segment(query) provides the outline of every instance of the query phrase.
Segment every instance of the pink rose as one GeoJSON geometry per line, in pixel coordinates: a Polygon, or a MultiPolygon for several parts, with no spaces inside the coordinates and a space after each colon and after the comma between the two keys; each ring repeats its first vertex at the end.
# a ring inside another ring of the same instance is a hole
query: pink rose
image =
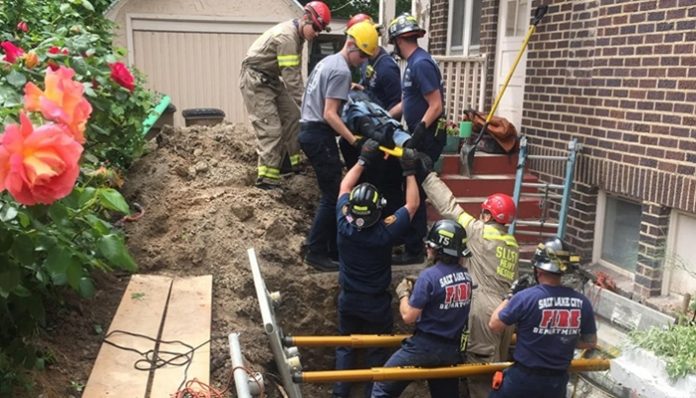
{"type": "Polygon", "coordinates": [[[84,88],[82,84],[73,80],[74,72],[71,68],[60,67],[55,71],[48,69],[45,76],[45,90],[43,91],[32,82],[27,83],[24,88],[25,94],[24,101],[26,110],[33,112],[40,111],[45,119],[65,125],[76,140],[81,144],[85,142],[84,133],[87,121],[91,114],[92,108],[90,104],[83,96],[84,88]]]}
{"type": "Polygon", "coordinates": [[[10,41],[3,41],[0,45],[4,51],[5,55],[4,60],[9,63],[14,63],[18,58],[24,54],[24,51],[20,48],[16,46],[10,41]]]}
{"type": "Polygon", "coordinates": [[[117,83],[131,92],[135,89],[134,81],[134,77],[125,65],[121,62],[117,62],[110,65],[111,71],[111,78],[117,83]]]}
{"type": "Polygon", "coordinates": [[[14,124],[7,125],[4,132],[0,137],[0,191],[7,189],[17,202],[26,205],[49,204],[70,194],[80,171],[78,161],[84,148],[61,126],[53,124],[47,124],[35,129],[26,115],[21,112],[20,117],[20,125],[14,124]]]}
{"type": "Polygon", "coordinates": [[[28,25],[26,22],[22,21],[21,21],[16,25],[17,30],[25,33],[29,31],[28,25]]]}

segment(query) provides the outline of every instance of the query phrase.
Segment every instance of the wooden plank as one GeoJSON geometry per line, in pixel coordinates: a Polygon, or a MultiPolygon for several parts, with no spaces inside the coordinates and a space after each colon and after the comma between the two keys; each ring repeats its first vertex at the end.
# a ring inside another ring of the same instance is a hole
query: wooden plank
{"type": "MultiPolygon", "coordinates": [[[[166,305],[172,279],[167,277],[148,275],[133,275],[130,281],[109,328],[109,332],[119,330],[145,335],[157,339],[166,305]]],[[[137,353],[120,349],[105,343],[101,347],[82,397],[89,398],[121,397],[136,398],[145,397],[150,372],[135,370],[134,363],[142,357],[137,353]]],[[[115,334],[107,339],[116,344],[143,352],[154,349],[155,345],[154,341],[122,334],[115,334]]]]}
{"type": "MultiPolygon", "coordinates": [[[[166,341],[178,340],[195,347],[209,340],[211,335],[212,283],[212,275],[180,279],[175,279],[173,283],[163,329],[161,340],[166,341]]],[[[210,344],[205,344],[194,352],[193,359],[185,375],[186,366],[177,366],[167,365],[155,371],[150,398],[169,398],[184,380],[191,380],[195,378],[204,383],[209,383],[210,363],[210,344]]],[[[160,356],[165,351],[185,353],[189,350],[180,344],[167,344],[161,343],[159,348],[160,356]]],[[[163,355],[163,359],[169,358],[163,355]]]]}

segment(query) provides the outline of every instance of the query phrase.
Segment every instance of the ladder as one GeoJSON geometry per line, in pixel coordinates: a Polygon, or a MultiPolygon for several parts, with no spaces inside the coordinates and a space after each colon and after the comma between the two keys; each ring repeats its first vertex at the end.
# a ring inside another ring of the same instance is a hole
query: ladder
{"type": "Polygon", "coordinates": [[[542,197],[545,208],[547,199],[561,199],[558,222],[547,222],[543,213],[541,220],[513,220],[509,227],[508,234],[515,234],[517,226],[556,227],[556,234],[549,233],[528,231],[517,231],[517,233],[546,236],[555,236],[563,240],[566,230],[566,222],[572,187],[576,158],[581,146],[574,137],[568,144],[568,152],[567,156],[528,155],[527,136],[521,136],[513,197],[516,208],[518,208],[523,186],[536,188],[537,192],[530,193],[524,192],[525,196],[542,197]],[[561,161],[565,161],[566,165],[564,184],[534,183],[524,183],[523,179],[527,159],[539,159],[561,161]]]}

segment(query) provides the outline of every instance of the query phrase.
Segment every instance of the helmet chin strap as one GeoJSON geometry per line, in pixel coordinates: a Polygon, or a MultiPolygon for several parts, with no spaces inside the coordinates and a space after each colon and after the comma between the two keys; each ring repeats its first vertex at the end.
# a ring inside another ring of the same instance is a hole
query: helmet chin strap
{"type": "Polygon", "coordinates": [[[403,59],[399,46],[397,40],[399,39],[395,39],[394,42],[393,47],[394,45],[394,51],[391,53],[403,59]]]}
{"type": "Polygon", "coordinates": [[[534,279],[537,285],[538,284],[539,284],[538,276],[538,272],[537,268],[533,266],[533,271],[534,279]]]}

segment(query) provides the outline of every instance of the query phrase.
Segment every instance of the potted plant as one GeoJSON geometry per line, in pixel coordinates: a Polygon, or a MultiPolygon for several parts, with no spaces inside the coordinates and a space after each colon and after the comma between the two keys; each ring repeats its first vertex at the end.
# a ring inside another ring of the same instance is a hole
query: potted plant
{"type": "Polygon", "coordinates": [[[443,150],[444,153],[455,153],[459,150],[459,146],[461,139],[459,135],[459,131],[458,127],[455,123],[450,121],[445,123],[446,138],[447,140],[445,146],[443,150]]]}

